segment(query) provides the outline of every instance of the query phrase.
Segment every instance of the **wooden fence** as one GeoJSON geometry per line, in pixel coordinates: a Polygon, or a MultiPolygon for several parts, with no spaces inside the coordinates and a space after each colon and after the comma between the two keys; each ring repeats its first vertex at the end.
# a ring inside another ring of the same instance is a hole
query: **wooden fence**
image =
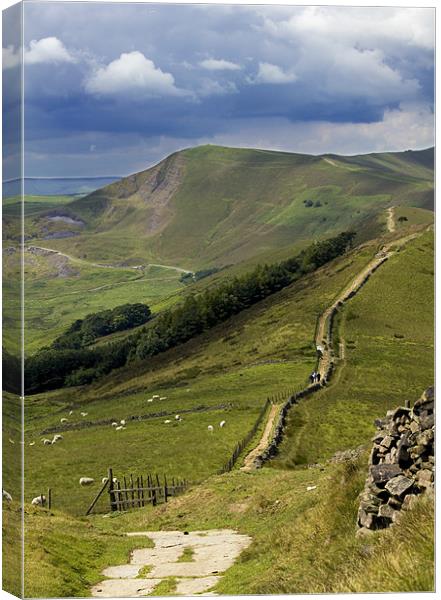
{"type": "Polygon", "coordinates": [[[184,479],[178,479],[172,478],[168,480],[165,474],[162,479],[156,474],[155,476],[148,474],[145,477],[142,475],[135,478],[131,474],[130,477],[123,476],[121,481],[113,476],[113,469],[109,467],[107,480],[87,510],[86,515],[89,515],[103,493],[107,490],[109,498],[110,511],[126,511],[131,509],[143,507],[149,504],[153,506],[162,503],[167,502],[170,497],[176,496],[184,492],[189,486],[189,482],[184,479]]]}

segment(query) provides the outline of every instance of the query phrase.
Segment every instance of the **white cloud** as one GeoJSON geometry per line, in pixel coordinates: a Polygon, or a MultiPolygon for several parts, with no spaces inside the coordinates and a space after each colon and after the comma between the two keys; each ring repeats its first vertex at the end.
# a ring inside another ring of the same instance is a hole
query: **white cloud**
{"type": "Polygon", "coordinates": [[[353,154],[425,148],[434,145],[434,115],[430,106],[423,104],[403,103],[399,108],[385,111],[383,120],[371,123],[335,123],[323,121],[299,122],[292,122],[282,118],[269,119],[264,122],[258,119],[235,120],[231,121],[231,131],[202,139],[197,143],[211,143],[229,146],[263,148],[274,150],[315,154],[331,153],[344,154],[353,154]]]}
{"type": "Polygon", "coordinates": [[[15,48],[11,45],[5,48],[2,48],[2,66],[4,70],[16,67],[20,64],[20,58],[19,49],[15,50],[15,48]]]}
{"type": "Polygon", "coordinates": [[[260,62],[258,71],[257,76],[250,82],[255,83],[284,84],[293,82],[297,80],[296,74],[292,73],[286,72],[280,67],[276,65],[266,62],[260,62]]]}
{"type": "Polygon", "coordinates": [[[86,91],[92,94],[103,95],[114,95],[134,91],[149,97],[156,97],[178,95],[186,93],[176,87],[173,75],[163,71],[139,51],[134,51],[129,53],[122,53],[119,58],[105,66],[97,69],[84,83],[86,91]]]}
{"type": "Polygon", "coordinates": [[[241,65],[222,59],[216,59],[210,58],[212,59],[205,59],[199,63],[201,67],[207,70],[215,71],[228,70],[232,71],[237,70],[241,70],[241,65]]]}
{"type": "Polygon", "coordinates": [[[33,40],[31,41],[28,49],[25,49],[24,58],[26,64],[31,65],[45,63],[53,64],[62,63],[72,63],[77,62],[75,57],[70,53],[59,39],[55,37],[48,37],[37,40],[33,40]]]}

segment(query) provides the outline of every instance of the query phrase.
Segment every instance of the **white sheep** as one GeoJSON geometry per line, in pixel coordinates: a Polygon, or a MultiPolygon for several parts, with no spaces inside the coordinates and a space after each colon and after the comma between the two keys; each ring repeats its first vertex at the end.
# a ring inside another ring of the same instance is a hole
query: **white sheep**
{"type": "Polygon", "coordinates": [[[121,425],[124,426],[126,425],[126,422],[123,418],[120,422],[121,425]]]}
{"type": "Polygon", "coordinates": [[[153,398],[149,398],[147,401],[148,403],[152,403],[153,402],[153,398]]]}
{"type": "Polygon", "coordinates": [[[15,441],[10,438],[9,437],[9,441],[11,444],[15,444],[15,441]]]}
{"type": "Polygon", "coordinates": [[[82,486],[88,486],[93,484],[94,483],[94,479],[90,477],[81,477],[79,480],[79,484],[82,486]]]}
{"type": "Polygon", "coordinates": [[[35,445],[35,441],[33,441],[29,443],[29,446],[34,446],[35,445]]]}
{"type": "Polygon", "coordinates": [[[160,397],[160,401],[168,400],[167,399],[167,397],[160,397]]]}
{"type": "Polygon", "coordinates": [[[160,398],[160,396],[158,395],[154,395],[152,396],[153,400],[159,400],[160,398]]]}
{"type": "Polygon", "coordinates": [[[226,421],[224,420],[220,422],[219,427],[222,428],[226,425],[226,421]]]}
{"type": "Polygon", "coordinates": [[[53,439],[56,441],[59,441],[63,439],[63,436],[60,434],[56,434],[53,439]]]}
{"type": "Polygon", "coordinates": [[[118,423],[116,422],[112,422],[112,427],[118,427],[118,423]]]}
{"type": "Polygon", "coordinates": [[[115,429],[115,431],[120,431],[125,429],[125,427],[121,425],[119,427],[118,425],[115,429]]]}
{"type": "Polygon", "coordinates": [[[62,423],[67,423],[68,421],[68,419],[66,418],[61,418],[60,421],[62,423]]]}
{"type": "Polygon", "coordinates": [[[46,497],[43,495],[41,495],[34,498],[33,499],[31,503],[33,504],[31,505],[38,506],[43,505],[46,501],[46,497]]]}
{"type": "Polygon", "coordinates": [[[211,434],[214,430],[214,427],[212,425],[208,425],[208,430],[211,434]]]}
{"type": "Polygon", "coordinates": [[[102,484],[104,484],[108,482],[109,481],[108,477],[103,477],[102,480],[102,484]]]}
{"type": "Polygon", "coordinates": [[[43,444],[46,445],[51,445],[52,443],[52,441],[46,438],[43,440],[43,444]]]}
{"type": "Polygon", "coordinates": [[[10,502],[12,501],[12,497],[6,490],[2,490],[2,496],[3,500],[7,500],[5,501],[10,502]]]}
{"type": "Polygon", "coordinates": [[[73,410],[70,410],[69,412],[69,416],[72,416],[73,414],[73,410]]]}
{"type": "Polygon", "coordinates": [[[168,419],[164,421],[164,424],[168,424],[171,423],[171,420],[168,419]]]}
{"type": "Polygon", "coordinates": [[[178,414],[175,415],[175,420],[180,421],[181,419],[180,415],[178,414]]]}
{"type": "Polygon", "coordinates": [[[114,484],[117,484],[118,482],[118,480],[115,476],[112,480],[114,484]]]}
{"type": "Polygon", "coordinates": [[[85,417],[89,414],[86,412],[82,412],[80,413],[82,417],[85,417]]]}

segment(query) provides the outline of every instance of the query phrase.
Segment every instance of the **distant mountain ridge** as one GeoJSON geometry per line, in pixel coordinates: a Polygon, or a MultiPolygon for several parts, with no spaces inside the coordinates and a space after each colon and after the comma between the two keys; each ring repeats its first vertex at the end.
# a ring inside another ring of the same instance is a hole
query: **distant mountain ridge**
{"type": "Polygon", "coordinates": [[[60,246],[102,260],[110,258],[142,262],[149,258],[189,267],[219,266],[240,261],[256,254],[288,245],[296,241],[316,239],[350,228],[377,227],[379,217],[389,206],[398,205],[433,209],[433,148],[424,150],[349,156],[327,154],[318,156],[261,150],[222,147],[208,145],[176,152],[151,168],[118,180],[64,206],[63,211],[84,221],[87,225],[77,238],[59,242],[60,246]]]}

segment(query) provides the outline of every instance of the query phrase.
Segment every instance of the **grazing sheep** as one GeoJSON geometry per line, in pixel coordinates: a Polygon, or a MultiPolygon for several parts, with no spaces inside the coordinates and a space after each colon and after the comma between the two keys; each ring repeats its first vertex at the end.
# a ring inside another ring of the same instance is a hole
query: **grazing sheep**
{"type": "Polygon", "coordinates": [[[52,441],[46,438],[43,440],[43,444],[46,445],[51,445],[52,443],[52,441]]]}
{"type": "Polygon", "coordinates": [[[62,423],[67,423],[68,421],[68,419],[66,418],[61,418],[60,421],[62,423]]]}
{"type": "Polygon", "coordinates": [[[160,401],[168,400],[167,399],[167,397],[160,397],[160,401]]]}
{"type": "Polygon", "coordinates": [[[11,444],[15,444],[15,441],[10,438],[9,437],[9,441],[11,444]]]}
{"type": "Polygon", "coordinates": [[[158,395],[154,395],[152,396],[153,400],[159,400],[160,398],[160,396],[158,395]]]}
{"type": "Polygon", "coordinates": [[[119,427],[118,425],[115,429],[115,431],[120,431],[125,429],[125,427],[121,425],[119,427]]]}
{"type": "Polygon", "coordinates": [[[181,419],[180,415],[178,414],[175,415],[175,420],[180,421],[181,419]]]}
{"type": "Polygon", "coordinates": [[[153,398],[149,398],[147,401],[148,403],[152,403],[153,402],[153,398]]]}
{"type": "Polygon", "coordinates": [[[225,426],[226,422],[225,420],[224,420],[220,422],[219,427],[222,428],[225,426]]]}
{"type": "Polygon", "coordinates": [[[94,483],[94,479],[89,477],[81,477],[79,480],[79,484],[82,486],[88,486],[93,484],[94,483]]]}
{"type": "Polygon", "coordinates": [[[311,491],[317,488],[317,486],[315,485],[313,486],[309,486],[305,489],[308,491],[311,491]]]}
{"type": "Polygon", "coordinates": [[[89,414],[86,412],[82,412],[80,413],[82,417],[85,417],[89,414]]]}
{"type": "Polygon", "coordinates": [[[171,420],[168,419],[164,421],[164,424],[168,424],[171,423],[171,420]]]}
{"type": "Polygon", "coordinates": [[[212,425],[208,425],[208,430],[211,434],[214,430],[214,427],[212,425]]]}
{"type": "Polygon", "coordinates": [[[46,497],[43,495],[41,495],[34,498],[33,499],[31,503],[33,504],[31,505],[38,506],[43,505],[46,501],[46,497]]]}
{"type": "Polygon", "coordinates": [[[64,437],[60,434],[56,434],[53,439],[56,441],[62,440],[63,438],[64,437]]]}
{"type": "Polygon", "coordinates": [[[109,481],[108,477],[103,477],[102,480],[102,484],[104,484],[108,482],[109,481]]]}
{"type": "Polygon", "coordinates": [[[73,410],[70,410],[69,412],[69,416],[72,416],[73,414],[73,410]]]}
{"type": "Polygon", "coordinates": [[[12,497],[6,490],[2,490],[2,496],[3,500],[7,500],[5,501],[10,502],[12,501],[12,497]]]}
{"type": "Polygon", "coordinates": [[[112,481],[113,481],[114,484],[117,484],[118,482],[118,480],[115,476],[112,481]]]}
{"type": "Polygon", "coordinates": [[[120,422],[121,425],[124,426],[126,425],[126,422],[123,418],[120,422]]]}
{"type": "Polygon", "coordinates": [[[118,427],[118,423],[116,422],[112,422],[112,427],[118,427]]]}
{"type": "Polygon", "coordinates": [[[29,443],[29,446],[34,446],[35,445],[35,441],[33,441],[29,443]]]}

